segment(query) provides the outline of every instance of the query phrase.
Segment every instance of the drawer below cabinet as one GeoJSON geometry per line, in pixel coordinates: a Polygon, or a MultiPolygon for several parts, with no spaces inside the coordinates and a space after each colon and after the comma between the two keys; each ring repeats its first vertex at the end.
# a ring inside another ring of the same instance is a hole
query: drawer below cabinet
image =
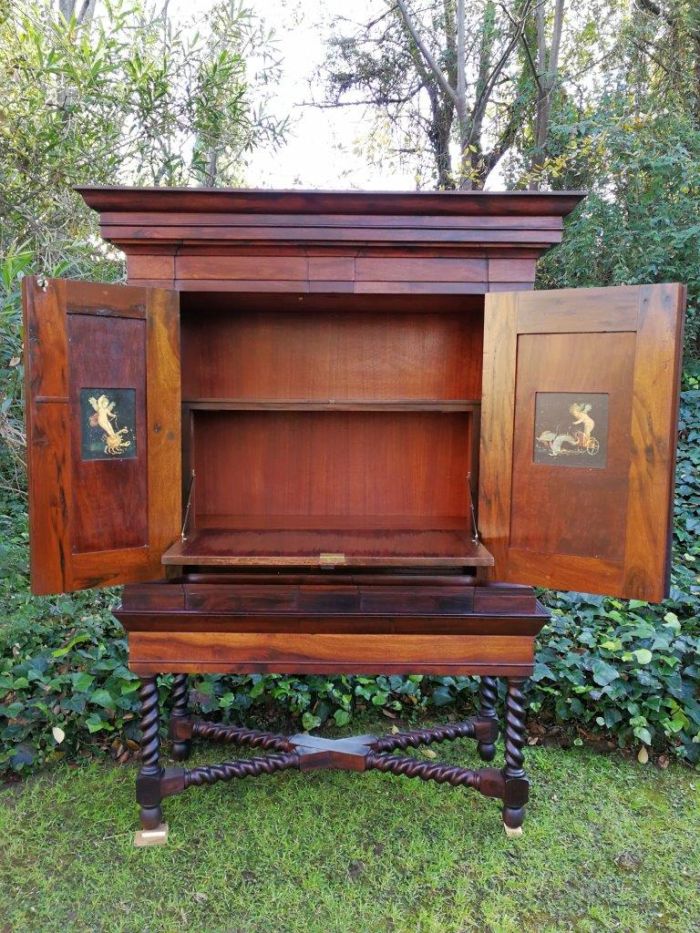
{"type": "Polygon", "coordinates": [[[129,667],[140,675],[171,672],[192,673],[243,673],[410,674],[527,676],[532,672],[534,661],[534,635],[326,634],[267,632],[235,632],[131,631],[129,635],[129,667]]]}

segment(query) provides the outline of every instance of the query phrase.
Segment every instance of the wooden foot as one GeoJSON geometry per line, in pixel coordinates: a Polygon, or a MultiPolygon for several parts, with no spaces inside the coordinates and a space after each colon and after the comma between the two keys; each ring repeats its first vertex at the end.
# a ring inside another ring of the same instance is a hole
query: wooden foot
{"type": "Polygon", "coordinates": [[[188,711],[188,674],[175,674],[172,692],[172,699],[173,703],[170,716],[169,733],[172,740],[172,755],[175,760],[185,760],[189,757],[191,750],[192,725],[188,711]]]}
{"type": "Polygon", "coordinates": [[[167,823],[160,823],[157,828],[149,830],[145,829],[140,830],[135,833],[134,842],[134,846],[139,847],[146,847],[167,844],[169,829],[167,823]]]}

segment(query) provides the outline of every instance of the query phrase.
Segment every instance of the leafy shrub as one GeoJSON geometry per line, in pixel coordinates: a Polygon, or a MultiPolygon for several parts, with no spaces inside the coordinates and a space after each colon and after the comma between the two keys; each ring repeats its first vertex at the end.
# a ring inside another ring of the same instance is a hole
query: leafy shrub
{"type": "MultiPolygon", "coordinates": [[[[621,747],[648,745],[692,762],[700,761],[700,666],[700,602],[695,565],[700,552],[696,537],[700,524],[700,391],[691,377],[691,389],[683,393],[675,523],[676,556],[670,600],[659,606],[581,594],[543,593],[553,617],[540,636],[535,672],[529,687],[529,710],[545,724],[562,724],[585,735],[596,733],[613,735],[621,747]]],[[[14,497],[4,504],[0,527],[0,733],[0,767],[26,771],[59,756],[98,747],[111,748],[115,757],[126,758],[138,739],[138,680],[127,668],[126,639],[110,612],[119,596],[114,590],[34,599],[28,592],[26,519],[23,505],[14,497]]],[[[192,701],[197,712],[257,725],[286,717],[307,730],[329,722],[345,726],[359,710],[379,708],[389,717],[412,717],[431,707],[451,707],[460,712],[473,706],[478,683],[473,678],[439,677],[212,676],[192,677],[192,701]]],[[[163,678],[163,695],[167,694],[169,678],[163,678]]]]}

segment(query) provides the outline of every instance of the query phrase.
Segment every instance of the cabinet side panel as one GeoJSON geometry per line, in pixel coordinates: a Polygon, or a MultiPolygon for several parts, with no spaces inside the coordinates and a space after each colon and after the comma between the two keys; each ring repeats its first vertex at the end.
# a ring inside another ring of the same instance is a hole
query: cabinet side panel
{"type": "Polygon", "coordinates": [[[27,457],[29,488],[29,520],[31,590],[38,595],[59,592],[65,588],[70,549],[68,533],[68,515],[71,483],[69,449],[67,362],[67,339],[60,295],[61,283],[51,282],[44,290],[39,287],[34,277],[26,277],[22,282],[24,320],[27,457]]]}
{"type": "Polygon", "coordinates": [[[626,537],[624,582],[625,590],[631,597],[663,599],[669,589],[673,499],[686,289],[683,285],[643,286],[640,294],[638,331],[639,335],[635,365],[635,382],[631,422],[630,505],[626,537]]]}

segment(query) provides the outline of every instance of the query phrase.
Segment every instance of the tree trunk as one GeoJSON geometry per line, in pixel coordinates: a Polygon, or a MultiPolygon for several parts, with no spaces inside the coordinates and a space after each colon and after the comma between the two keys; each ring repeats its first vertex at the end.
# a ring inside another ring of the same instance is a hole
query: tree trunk
{"type": "Polygon", "coordinates": [[[537,96],[534,151],[531,162],[531,171],[533,175],[529,185],[531,190],[539,189],[540,181],[537,175],[545,164],[550,126],[552,98],[557,83],[560,47],[564,15],[564,0],[556,0],[555,6],[551,47],[547,53],[545,9],[544,2],[540,2],[536,8],[537,62],[537,96]]]}

